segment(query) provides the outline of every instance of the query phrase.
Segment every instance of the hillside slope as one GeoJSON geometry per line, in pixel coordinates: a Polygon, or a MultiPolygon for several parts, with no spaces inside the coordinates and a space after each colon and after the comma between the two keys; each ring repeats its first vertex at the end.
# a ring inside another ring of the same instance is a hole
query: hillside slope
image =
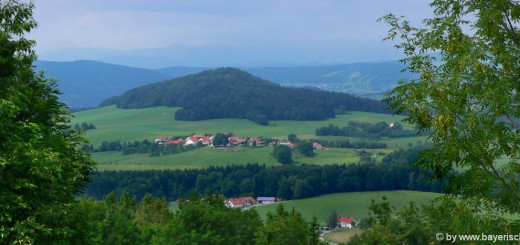
{"type": "MultiPolygon", "coordinates": [[[[57,78],[59,89],[64,93],[59,97],[71,107],[95,107],[102,101],[113,96],[120,95],[130,89],[143,85],[197,73],[212,68],[202,67],[185,67],[179,66],[153,70],[110,64],[94,61],[76,61],[68,62],[36,61],[36,70],[42,70],[47,72],[47,78],[57,78]]],[[[399,79],[413,77],[408,73],[400,73],[403,65],[397,61],[377,63],[373,62],[323,66],[275,67],[260,67],[244,68],[244,70],[256,76],[284,86],[299,87],[304,87],[364,96],[376,94],[380,95],[395,87],[399,79]]]]}
{"type": "Polygon", "coordinates": [[[63,94],[59,98],[68,104],[70,108],[79,107],[94,107],[107,98],[120,94],[129,89],[154,82],[162,81],[169,78],[167,75],[156,71],[138,68],[134,68],[125,66],[108,64],[100,62],[91,61],[56,62],[50,61],[35,61],[36,70],[41,71],[46,71],[46,78],[56,78],[58,81],[58,87],[63,94]]]}
{"type": "Polygon", "coordinates": [[[256,77],[246,72],[231,67],[205,71],[200,73],[158,83],[143,86],[129,91],[120,96],[114,97],[103,102],[101,106],[115,104],[121,108],[142,108],[158,106],[184,107],[175,113],[175,119],[182,120],[201,120],[219,118],[244,118],[265,125],[268,120],[320,120],[333,117],[339,111],[351,110],[375,112],[386,112],[386,106],[381,102],[341,93],[314,91],[315,90],[289,88],[278,85],[256,77]]]}
{"type": "MultiPolygon", "coordinates": [[[[401,72],[405,67],[401,62],[395,61],[387,62],[363,62],[337,65],[315,66],[275,67],[259,67],[241,68],[246,71],[256,76],[281,85],[302,87],[306,86],[336,92],[344,92],[357,95],[361,95],[377,93],[381,94],[394,88],[401,79],[414,77],[414,74],[401,72]]],[[[167,75],[172,78],[192,74],[209,69],[208,68],[169,67],[167,68],[156,70],[167,75]]]]}

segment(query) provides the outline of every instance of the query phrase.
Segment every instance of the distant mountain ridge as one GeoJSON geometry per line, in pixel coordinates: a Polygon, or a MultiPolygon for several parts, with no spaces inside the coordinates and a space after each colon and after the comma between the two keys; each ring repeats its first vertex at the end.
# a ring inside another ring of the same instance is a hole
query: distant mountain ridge
{"type": "Polygon", "coordinates": [[[385,105],[379,101],[362,98],[347,94],[334,92],[318,91],[301,88],[289,88],[278,85],[254,76],[244,71],[234,68],[221,68],[213,70],[208,70],[195,74],[147,85],[132,89],[119,96],[111,98],[103,102],[101,106],[116,104],[119,108],[142,108],[160,106],[183,107],[175,113],[175,120],[201,120],[221,118],[241,118],[250,120],[263,125],[267,124],[269,120],[321,120],[334,117],[338,113],[348,110],[359,111],[378,112],[383,113],[388,112],[385,105]]]}
{"type": "MultiPolygon", "coordinates": [[[[36,69],[46,71],[48,79],[52,77],[58,79],[59,89],[64,93],[59,97],[71,107],[95,107],[105,99],[119,95],[130,89],[143,85],[196,73],[213,68],[209,67],[184,67],[180,66],[170,67],[154,70],[117,65],[94,61],[74,61],[70,62],[36,61],[36,69]]],[[[356,63],[340,65],[320,66],[274,67],[255,67],[242,69],[256,76],[285,86],[296,87],[305,87],[323,90],[349,93],[356,95],[381,94],[395,87],[400,79],[413,77],[412,74],[399,72],[405,67],[399,62],[391,61],[392,62],[366,63],[356,63]]]]}
{"type": "Polygon", "coordinates": [[[94,61],[52,62],[54,61],[36,61],[34,64],[37,71],[46,71],[46,78],[56,78],[58,81],[58,87],[63,94],[59,98],[72,108],[79,107],[94,107],[98,106],[100,102],[108,98],[122,93],[127,90],[146,84],[165,80],[169,78],[167,75],[156,71],[146,69],[129,67],[120,65],[115,65],[94,61]]]}

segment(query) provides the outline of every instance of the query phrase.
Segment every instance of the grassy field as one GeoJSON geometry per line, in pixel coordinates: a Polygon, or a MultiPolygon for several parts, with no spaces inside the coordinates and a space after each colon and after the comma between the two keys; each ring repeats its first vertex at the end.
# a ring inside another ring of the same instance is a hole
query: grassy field
{"type": "MultiPolygon", "coordinates": [[[[354,217],[358,220],[368,217],[369,212],[368,208],[372,199],[379,203],[384,195],[393,207],[402,207],[407,205],[411,202],[418,204],[424,204],[442,195],[441,194],[428,192],[406,191],[376,191],[374,192],[355,192],[339,193],[324,195],[312,198],[284,201],[279,203],[256,206],[255,208],[258,212],[261,218],[265,219],[267,212],[276,212],[276,206],[282,204],[288,210],[295,208],[306,220],[310,221],[315,214],[320,225],[326,225],[328,217],[334,209],[339,216],[347,216],[354,217]]],[[[171,204],[169,207],[171,211],[177,210],[177,204],[171,204]]]]}
{"type": "Polygon", "coordinates": [[[120,109],[112,106],[74,113],[71,124],[86,122],[95,124],[96,129],[87,131],[86,136],[92,144],[98,145],[105,141],[113,141],[117,140],[126,141],[153,139],[158,136],[179,136],[197,133],[202,134],[206,133],[231,132],[238,136],[245,137],[268,137],[285,138],[292,133],[303,139],[319,138],[313,134],[317,128],[333,124],[340,127],[346,126],[349,121],[374,122],[382,121],[391,122],[400,122],[405,117],[385,114],[362,112],[353,112],[323,121],[271,121],[269,126],[262,126],[244,119],[218,119],[199,121],[180,121],[174,120],[174,114],[179,108],[158,107],[141,109],[120,109]]]}
{"type": "MultiPolygon", "coordinates": [[[[199,134],[223,132],[232,132],[239,137],[272,137],[282,139],[286,139],[289,134],[293,133],[302,139],[349,139],[354,142],[364,139],[332,136],[319,137],[314,135],[315,129],[332,124],[341,127],[346,126],[349,121],[356,121],[373,123],[382,121],[391,122],[400,122],[404,117],[385,114],[362,112],[352,112],[322,121],[271,121],[269,126],[262,126],[247,120],[239,119],[219,119],[200,121],[180,121],[174,120],[174,114],[179,108],[158,107],[141,109],[120,109],[112,106],[75,113],[71,121],[72,124],[93,123],[97,129],[86,131],[86,137],[96,148],[104,141],[112,141],[119,140],[123,142],[146,139],[151,140],[159,136],[187,136],[195,133],[199,134]]],[[[254,148],[240,147],[228,152],[214,149],[204,149],[167,156],[151,157],[147,154],[138,154],[124,155],[120,152],[109,152],[93,153],[92,158],[99,163],[98,170],[110,170],[159,169],[199,168],[214,165],[222,166],[233,164],[259,163],[269,165],[279,165],[271,155],[272,147],[254,148]]],[[[354,149],[337,149],[333,148],[326,151],[316,151],[315,158],[308,158],[295,156],[295,162],[313,164],[349,163],[358,162],[359,158],[354,149]]],[[[419,141],[424,142],[427,138],[422,136],[405,138],[379,140],[388,144],[388,149],[365,150],[377,156],[375,160],[380,161],[384,155],[395,149],[404,148],[419,141]]],[[[404,124],[406,129],[412,126],[404,124]]]]}
{"type": "Polygon", "coordinates": [[[153,169],[158,170],[173,169],[202,168],[212,166],[225,166],[234,164],[239,165],[250,163],[255,163],[264,164],[268,166],[272,166],[281,165],[271,155],[272,147],[261,147],[257,148],[241,147],[231,148],[231,152],[229,150],[206,147],[182,153],[159,157],[150,157],[149,154],[138,154],[124,155],[120,152],[104,152],[92,154],[92,159],[99,163],[98,170],[148,170],[153,169]]]}
{"type": "MultiPolygon", "coordinates": [[[[217,149],[208,147],[182,153],[158,157],[150,157],[149,154],[138,154],[124,155],[120,152],[104,152],[94,153],[90,156],[98,163],[98,170],[160,170],[173,169],[202,168],[211,166],[244,165],[248,163],[253,163],[264,164],[267,166],[278,166],[280,165],[272,155],[272,146],[269,146],[256,148],[248,147],[238,147],[222,149],[217,149]]],[[[316,151],[316,156],[312,158],[299,156],[295,154],[293,158],[296,163],[315,164],[319,165],[332,164],[349,164],[359,162],[359,157],[353,149],[332,148],[325,151],[316,151]]],[[[391,149],[372,149],[366,151],[376,155],[376,161],[381,161],[383,156],[378,153],[389,153],[391,149]]]]}
{"type": "MultiPolygon", "coordinates": [[[[357,220],[368,217],[368,207],[372,199],[380,202],[382,197],[385,195],[392,206],[400,207],[405,206],[411,201],[417,204],[422,204],[432,200],[441,195],[437,193],[406,191],[380,191],[378,192],[361,192],[341,193],[325,195],[317,197],[305,199],[286,201],[282,203],[286,209],[294,208],[301,213],[306,220],[311,220],[312,216],[316,215],[320,224],[325,225],[328,217],[334,209],[339,216],[348,216],[355,217],[357,220]]],[[[268,211],[275,212],[276,208],[276,204],[257,206],[256,209],[263,218],[268,211]]]]}
{"type": "Polygon", "coordinates": [[[354,235],[362,233],[362,230],[359,228],[354,228],[350,229],[340,229],[336,231],[325,233],[323,236],[325,240],[334,242],[335,243],[345,243],[349,241],[351,237],[355,236],[354,235]]]}

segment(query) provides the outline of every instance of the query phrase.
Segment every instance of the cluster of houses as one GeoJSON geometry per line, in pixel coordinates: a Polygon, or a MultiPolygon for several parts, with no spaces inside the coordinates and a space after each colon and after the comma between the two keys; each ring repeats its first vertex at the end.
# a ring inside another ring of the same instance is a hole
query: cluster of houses
{"type": "MultiPolygon", "coordinates": [[[[213,146],[213,140],[216,135],[205,135],[195,134],[184,139],[180,138],[162,137],[155,137],[155,143],[166,146],[169,145],[181,145],[185,146],[192,145],[196,145],[199,141],[202,146],[213,146]]],[[[247,145],[248,146],[265,146],[264,140],[261,138],[242,138],[234,136],[228,136],[229,146],[247,145]]]]}
{"type": "Polygon", "coordinates": [[[225,203],[226,207],[231,208],[238,208],[247,209],[255,205],[264,204],[270,204],[275,203],[281,201],[281,199],[276,197],[257,197],[256,199],[250,196],[246,197],[232,198],[225,200],[225,203]]]}
{"type": "MultiPolygon", "coordinates": [[[[181,145],[185,146],[198,144],[199,141],[202,146],[213,146],[214,135],[205,135],[195,134],[184,139],[176,137],[155,137],[155,143],[157,144],[166,146],[171,145],[181,145]]],[[[247,146],[254,146],[277,145],[287,145],[292,149],[297,145],[289,140],[282,140],[274,141],[267,143],[261,138],[245,138],[234,136],[228,136],[228,146],[238,146],[242,145],[247,146]]],[[[313,142],[313,148],[320,150],[327,149],[322,146],[317,142],[313,142]]]]}

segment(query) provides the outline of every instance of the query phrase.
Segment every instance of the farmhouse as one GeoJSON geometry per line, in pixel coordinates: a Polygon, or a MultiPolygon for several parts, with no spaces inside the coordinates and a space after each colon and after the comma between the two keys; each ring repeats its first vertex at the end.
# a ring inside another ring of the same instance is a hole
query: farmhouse
{"type": "Polygon", "coordinates": [[[243,208],[244,206],[244,201],[242,199],[238,198],[231,198],[225,201],[225,203],[226,207],[231,208],[243,208]]]}
{"type": "Polygon", "coordinates": [[[241,198],[244,203],[244,206],[247,207],[253,206],[256,202],[256,201],[253,197],[249,196],[247,197],[243,197],[241,198]]]}
{"type": "Polygon", "coordinates": [[[314,142],[313,144],[313,148],[315,149],[322,150],[326,149],[326,148],[322,146],[322,145],[317,142],[314,142]]]}
{"type": "Polygon", "coordinates": [[[170,140],[170,138],[168,137],[156,137],[155,139],[155,143],[159,144],[163,144],[165,142],[170,140]]]}
{"type": "Polygon", "coordinates": [[[172,140],[165,142],[164,143],[165,146],[170,145],[183,145],[185,142],[183,140],[179,139],[175,140],[172,140]]]}
{"type": "Polygon", "coordinates": [[[357,223],[356,219],[354,217],[340,216],[338,218],[338,225],[342,228],[353,228],[357,223]]]}
{"type": "Polygon", "coordinates": [[[268,204],[275,203],[277,201],[275,197],[257,197],[257,202],[260,204],[268,204]]]}
{"type": "Polygon", "coordinates": [[[199,138],[192,136],[187,138],[186,137],[184,145],[186,146],[188,145],[192,145],[196,144],[199,140],[199,138]]]}
{"type": "Polygon", "coordinates": [[[230,136],[232,137],[228,137],[229,144],[233,146],[243,145],[246,141],[246,139],[234,136],[230,136]]]}
{"type": "Polygon", "coordinates": [[[292,149],[296,146],[293,142],[286,140],[280,140],[279,142],[278,140],[278,145],[284,145],[288,146],[292,149]]]}

